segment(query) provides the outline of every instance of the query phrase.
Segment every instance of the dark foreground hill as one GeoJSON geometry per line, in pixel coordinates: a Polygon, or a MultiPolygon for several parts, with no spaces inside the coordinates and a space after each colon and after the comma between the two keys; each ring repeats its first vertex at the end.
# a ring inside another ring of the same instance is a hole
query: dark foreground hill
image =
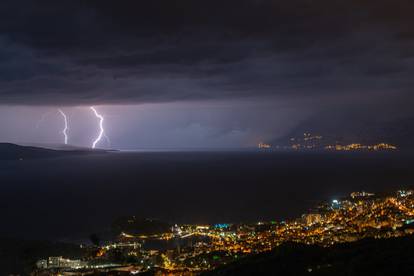
{"type": "Polygon", "coordinates": [[[220,267],[213,271],[205,273],[202,276],[219,276],[236,275],[240,276],[251,275],[333,275],[414,275],[414,237],[397,238],[382,240],[368,239],[353,243],[339,244],[329,248],[324,248],[317,246],[310,246],[298,244],[285,244],[277,248],[270,252],[244,258],[236,262],[220,267]]]}
{"type": "Polygon", "coordinates": [[[68,155],[94,153],[101,152],[101,153],[106,151],[100,150],[78,149],[58,150],[38,147],[28,146],[22,146],[10,143],[0,143],[0,160],[20,160],[31,159],[48,158],[64,156],[68,155]]]}
{"type": "Polygon", "coordinates": [[[0,275],[30,275],[30,273],[35,267],[35,263],[40,259],[46,259],[50,256],[63,256],[67,258],[82,258],[85,254],[85,250],[76,245],[67,243],[44,241],[37,241],[23,240],[11,238],[0,238],[0,275]]]}

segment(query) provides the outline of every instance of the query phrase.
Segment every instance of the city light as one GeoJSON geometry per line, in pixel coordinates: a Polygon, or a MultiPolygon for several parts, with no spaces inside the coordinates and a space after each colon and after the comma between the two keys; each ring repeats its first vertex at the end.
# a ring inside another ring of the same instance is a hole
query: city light
{"type": "MultiPolygon", "coordinates": [[[[317,207],[318,212],[304,214],[299,218],[288,221],[261,221],[254,223],[240,223],[236,224],[224,223],[209,225],[185,224],[174,224],[169,231],[151,235],[135,235],[130,233],[122,232],[118,238],[99,248],[95,258],[91,263],[75,259],[67,259],[60,257],[52,257],[38,261],[38,269],[104,269],[114,271],[128,271],[132,274],[143,272],[153,269],[160,269],[173,275],[180,275],[184,271],[197,272],[209,271],[220,265],[250,254],[255,254],[269,251],[284,243],[289,242],[308,244],[316,244],[327,248],[338,243],[352,242],[365,238],[384,238],[400,237],[414,234],[414,193],[410,190],[401,190],[392,195],[380,196],[363,191],[351,193],[349,197],[334,199],[317,207]],[[122,252],[127,257],[135,257],[136,264],[124,266],[106,260],[113,252],[122,252]],[[172,240],[179,241],[176,248],[164,249],[145,249],[143,245],[150,241],[166,242],[172,240]],[[191,240],[190,246],[177,246],[187,240],[191,240]],[[104,262],[98,265],[93,264],[99,260],[104,262]]],[[[134,222],[135,216],[127,220],[134,222]]]]}

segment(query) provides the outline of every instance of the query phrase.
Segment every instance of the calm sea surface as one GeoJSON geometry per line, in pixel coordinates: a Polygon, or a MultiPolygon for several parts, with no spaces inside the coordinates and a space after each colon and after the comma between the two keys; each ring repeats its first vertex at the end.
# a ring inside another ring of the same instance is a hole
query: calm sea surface
{"type": "Polygon", "coordinates": [[[0,161],[0,213],[1,219],[0,236],[13,236],[31,238],[66,238],[87,236],[91,233],[108,227],[116,216],[135,215],[162,219],[172,223],[193,222],[208,223],[271,220],[280,220],[298,216],[322,200],[331,200],[359,190],[378,192],[390,191],[414,186],[414,155],[398,153],[356,153],[352,154],[322,153],[220,152],[201,151],[197,152],[117,152],[105,154],[18,161],[0,161]]]}

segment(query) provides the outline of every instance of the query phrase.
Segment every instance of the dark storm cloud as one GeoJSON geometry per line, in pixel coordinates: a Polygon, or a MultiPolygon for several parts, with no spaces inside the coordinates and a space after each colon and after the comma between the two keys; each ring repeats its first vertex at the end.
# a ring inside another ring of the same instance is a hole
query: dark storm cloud
{"type": "Polygon", "coordinates": [[[413,84],[411,76],[414,72],[414,19],[410,11],[414,6],[411,1],[366,1],[304,0],[300,1],[252,0],[202,1],[178,0],[124,1],[94,0],[87,1],[73,0],[54,1],[4,0],[0,2],[0,102],[20,104],[64,104],[156,102],[213,99],[229,99],[247,97],[320,97],[341,98],[356,94],[364,101],[378,94],[404,98],[405,102],[412,100],[406,96],[413,84]]]}

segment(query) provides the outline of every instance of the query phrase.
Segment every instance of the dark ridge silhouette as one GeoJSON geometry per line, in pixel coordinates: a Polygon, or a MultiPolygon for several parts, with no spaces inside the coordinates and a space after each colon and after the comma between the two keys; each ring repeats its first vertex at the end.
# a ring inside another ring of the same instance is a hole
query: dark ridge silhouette
{"type": "Polygon", "coordinates": [[[37,241],[9,238],[0,238],[0,275],[31,275],[31,273],[35,267],[35,263],[40,259],[46,259],[50,256],[62,256],[68,258],[79,258],[84,257],[86,253],[85,249],[81,249],[79,245],[61,242],[41,241],[37,241]]]}
{"type": "Polygon", "coordinates": [[[23,146],[10,143],[0,143],[0,160],[21,160],[30,159],[51,158],[64,156],[71,155],[75,155],[93,153],[103,153],[107,151],[102,150],[77,149],[59,150],[44,148],[29,146],[23,146]]]}
{"type": "Polygon", "coordinates": [[[125,217],[120,217],[115,220],[112,224],[112,230],[115,235],[118,235],[124,232],[129,234],[138,235],[149,235],[158,234],[162,233],[169,232],[171,228],[171,225],[156,219],[151,219],[141,218],[133,216],[123,216],[125,217]]]}

